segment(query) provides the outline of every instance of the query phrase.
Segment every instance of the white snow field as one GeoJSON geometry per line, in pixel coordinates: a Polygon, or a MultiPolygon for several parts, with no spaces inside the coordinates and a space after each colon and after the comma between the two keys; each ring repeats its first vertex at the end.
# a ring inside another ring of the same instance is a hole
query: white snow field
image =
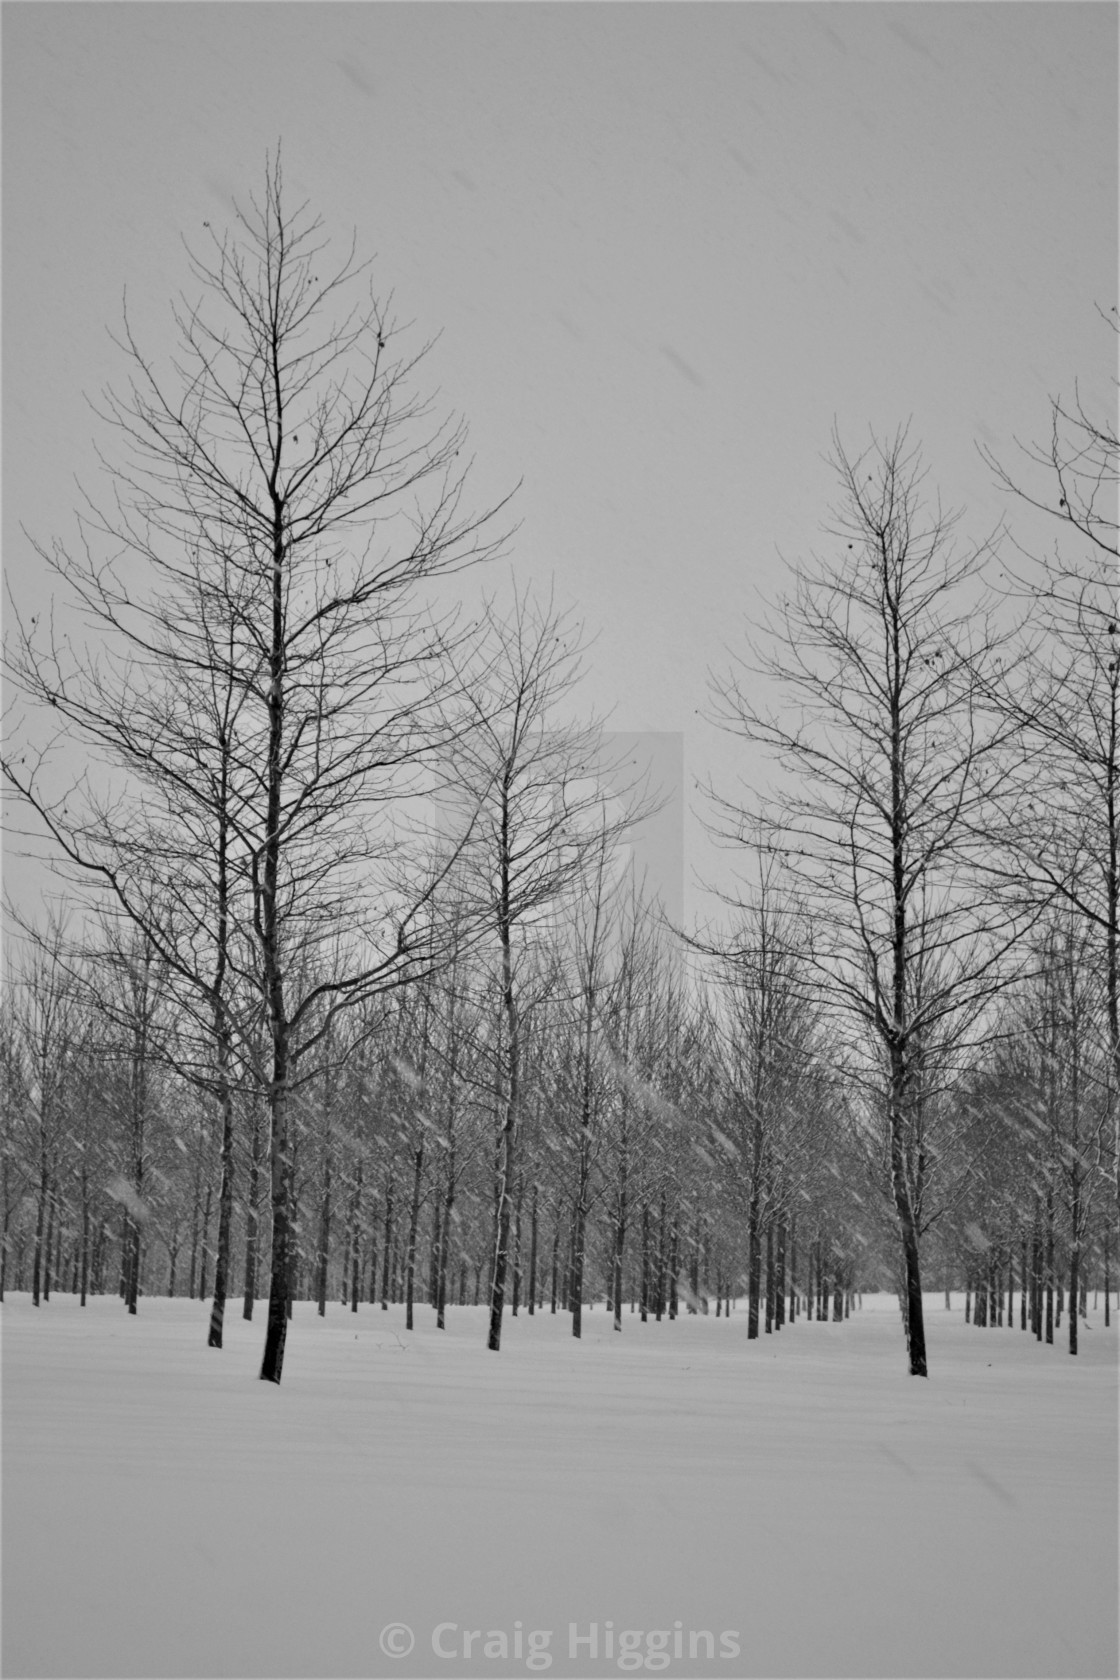
{"type": "Polygon", "coordinates": [[[232,1309],[223,1353],[205,1348],[205,1306],[146,1297],[131,1320],[116,1299],[57,1297],[37,1311],[19,1294],[3,1304],[3,1666],[6,1676],[262,1676],[602,1676],[633,1672],[712,1676],[1096,1676],[1117,1674],[1117,1332],[1091,1311],[1078,1356],[1016,1330],[979,1330],[927,1297],[931,1379],[908,1377],[896,1302],[872,1295],[846,1324],[799,1323],[748,1344],[745,1312],[643,1325],[628,1313],[618,1336],[600,1307],[586,1315],[582,1344],[563,1315],[507,1318],[501,1354],[486,1351],[481,1309],[451,1309],[445,1334],[423,1306],[409,1335],[400,1309],[295,1307],[282,1387],[255,1380],[264,1328],[232,1309]]]}

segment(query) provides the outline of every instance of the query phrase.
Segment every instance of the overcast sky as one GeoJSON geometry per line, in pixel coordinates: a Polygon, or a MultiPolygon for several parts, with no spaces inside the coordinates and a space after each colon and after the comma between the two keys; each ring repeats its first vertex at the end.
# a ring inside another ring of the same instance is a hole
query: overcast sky
{"type": "MultiPolygon", "coordinates": [[[[6,569],[18,589],[37,586],[22,523],[41,537],[73,535],[74,477],[95,482],[97,425],[84,402],[122,369],[106,329],[119,321],[124,287],[142,340],[167,343],[167,302],[186,278],[183,245],[262,180],[264,153],[282,138],[286,183],[320,210],[328,230],[376,257],[376,282],[433,348],[430,379],[470,423],[480,504],[520,482],[515,568],[578,606],[595,640],[586,695],[621,730],[682,734],[688,774],[731,773],[736,755],[698,718],[708,674],[790,557],[813,547],[835,490],[824,457],[834,419],[852,447],[910,417],[947,501],[968,507],[964,531],[981,535],[1004,511],[975,449],[978,439],[1013,461],[1014,439],[1045,435],[1050,395],[1080,382],[1092,401],[1110,402],[1116,350],[1096,311],[1117,303],[1117,6],[1109,4],[308,4],[94,4],[6,4],[3,11],[4,540],[6,569]]],[[[687,855],[709,875],[712,863],[690,819],[687,855]]]]}

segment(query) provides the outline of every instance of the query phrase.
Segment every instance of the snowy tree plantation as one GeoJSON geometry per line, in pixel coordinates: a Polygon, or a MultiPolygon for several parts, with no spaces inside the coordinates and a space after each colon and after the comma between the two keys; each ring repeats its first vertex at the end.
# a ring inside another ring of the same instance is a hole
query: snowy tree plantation
{"type": "Polygon", "coordinates": [[[40,902],[10,902],[0,1032],[0,1299],[4,1300],[4,1672],[23,1675],[966,1675],[1117,1673],[1117,1314],[1120,1309],[1120,622],[1116,427],[1079,403],[1037,416],[1044,451],[987,464],[1014,504],[1005,530],[969,537],[967,511],[948,513],[913,424],[884,434],[848,420],[832,436],[833,504],[804,509],[803,547],[764,612],[730,602],[727,649],[710,648],[710,712],[727,768],[695,797],[728,862],[718,919],[677,927],[635,862],[637,839],[669,795],[583,701],[599,603],[544,594],[518,575],[517,497],[476,498],[465,423],[434,398],[441,347],[401,323],[370,269],[288,186],[277,149],[234,222],[190,238],[164,342],[119,328],[120,378],[95,409],[103,482],[84,495],[75,541],[28,535],[51,608],[33,611],[12,579],[4,659],[10,701],[3,753],[10,833],[54,870],[40,902]]]}

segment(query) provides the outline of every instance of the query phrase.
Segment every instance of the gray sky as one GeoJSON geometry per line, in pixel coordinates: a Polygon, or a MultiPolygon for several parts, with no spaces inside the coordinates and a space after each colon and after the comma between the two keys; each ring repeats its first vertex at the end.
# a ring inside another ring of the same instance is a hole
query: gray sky
{"type": "MultiPolygon", "coordinates": [[[[981,535],[1004,511],[975,450],[979,439],[1013,461],[1014,439],[1045,435],[1048,396],[1081,381],[1089,400],[1110,401],[1115,349],[1095,310],[1117,302],[1117,6],[1079,3],[589,4],[6,4],[3,10],[4,539],[6,568],[18,589],[38,587],[21,522],[43,537],[73,534],[74,476],[94,483],[96,423],[83,402],[123,367],[105,329],[118,322],[124,286],[143,341],[166,344],[167,302],[186,278],[182,245],[261,180],[265,152],[282,137],[286,180],[345,242],[351,229],[419,338],[441,333],[428,375],[470,422],[480,503],[522,480],[515,568],[578,605],[595,640],[585,696],[621,730],[683,732],[687,773],[730,770],[736,751],[699,720],[708,669],[791,557],[813,546],[835,490],[823,458],[834,419],[852,445],[909,417],[947,502],[968,506],[963,532],[981,535]]],[[[710,875],[713,859],[690,820],[685,857],[710,875]]]]}

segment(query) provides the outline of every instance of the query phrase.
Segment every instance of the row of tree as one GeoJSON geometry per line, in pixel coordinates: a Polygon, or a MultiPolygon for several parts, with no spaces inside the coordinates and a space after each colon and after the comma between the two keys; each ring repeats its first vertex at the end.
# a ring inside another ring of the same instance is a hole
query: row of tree
{"type": "MultiPolygon", "coordinates": [[[[701,985],[623,880],[599,884],[597,916],[581,893],[535,927],[518,960],[519,1110],[513,1144],[507,1131],[509,1034],[498,952],[478,948],[348,1015],[320,1040],[293,1093],[288,1302],[379,1303],[429,1304],[442,1328],[449,1305],[494,1301],[500,1195],[508,1187],[507,1309],[569,1311],[578,1336],[583,1308],[603,1300],[620,1330],[626,1308],[658,1319],[744,1300],[748,1338],[798,1316],[841,1317],[852,1290],[895,1285],[891,1198],[879,1093],[838,1056],[833,1020],[813,983],[805,929],[764,903],[701,985]]],[[[3,1222],[0,1285],[30,1290],[37,1305],[54,1291],[117,1292],[132,1312],[142,1292],[214,1296],[208,1339],[220,1347],[227,1291],[251,1318],[271,1235],[267,1190],[267,1102],[251,1066],[233,1082],[229,1152],[222,1101],[184,1030],[174,978],[139,936],[80,953],[61,928],[28,946],[3,1003],[3,1222]]],[[[1037,953],[1037,968],[1002,996],[997,1030],[925,1091],[918,1227],[934,1282],[976,1294],[975,1323],[1002,1323],[1004,1293],[1021,1292],[1023,1324],[1052,1340],[1064,1296],[1112,1285],[1115,1269],[1106,1036],[1096,981],[1070,943],[1068,918],[1037,953]]],[[[1078,1312],[1069,1310],[1069,1348],[1077,1350],[1078,1312]]]]}
{"type": "Polygon", "coordinates": [[[583,1306],[605,1294],[620,1328],[624,1301],[658,1315],[746,1293],[749,1336],[865,1284],[897,1274],[912,1372],[926,1374],[921,1254],[970,1285],[986,1266],[985,1304],[1013,1271],[1034,1304],[1066,1278],[1072,1343],[1086,1267],[1108,1274],[1115,1250],[1120,1060],[1116,438],[1080,411],[1054,410],[1055,515],[1074,542],[997,603],[982,591],[990,545],[960,554],[903,433],[856,458],[835,442],[841,499],[827,554],[800,567],[744,664],[713,681],[716,720],[775,756],[773,795],[713,789],[715,827],[748,863],[728,933],[674,937],[626,875],[625,837],[657,799],[570,709],[581,657],[578,625],[524,594],[471,611],[451,580],[502,551],[502,508],[468,511],[462,425],[433,421],[411,357],[352,257],[329,271],[318,221],[285,205],[279,160],[271,161],[262,198],[192,266],[192,291],[175,310],[175,354],[161,366],[123,329],[130,383],[102,411],[119,444],[107,500],[85,505],[77,543],[35,549],[58,593],[50,615],[13,610],[6,669],[21,700],[5,746],[4,774],[80,895],[67,924],[38,925],[14,967],[4,1013],[4,1260],[39,1301],[60,1284],[120,1289],[131,1311],[144,1288],[213,1290],[210,1345],[221,1346],[226,1296],[269,1288],[262,1378],[279,1382],[292,1299],[371,1299],[486,1300],[495,1351],[506,1310],[563,1301],[578,1336],[583,1306]]]}

